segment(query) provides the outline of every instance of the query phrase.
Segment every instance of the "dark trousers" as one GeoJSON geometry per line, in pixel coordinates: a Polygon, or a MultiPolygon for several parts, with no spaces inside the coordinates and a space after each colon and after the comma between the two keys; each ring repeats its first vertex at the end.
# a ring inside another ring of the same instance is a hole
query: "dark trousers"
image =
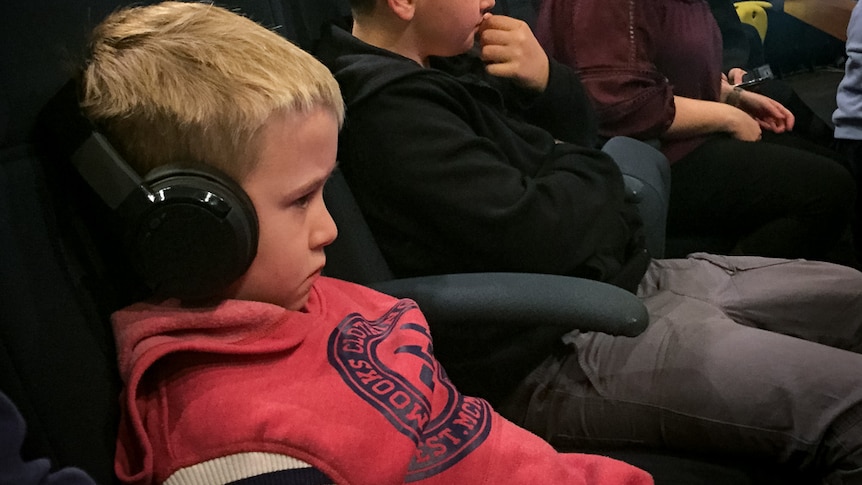
{"type": "Polygon", "coordinates": [[[834,146],[837,151],[844,156],[845,161],[855,180],[857,185],[857,196],[855,208],[855,216],[853,220],[853,231],[856,250],[858,256],[862,260],[862,190],[858,190],[862,185],[862,140],[834,139],[834,146]]]}
{"type": "MultiPolygon", "coordinates": [[[[691,236],[720,237],[731,240],[731,254],[826,260],[836,260],[830,256],[847,230],[855,198],[855,182],[837,153],[790,134],[777,135],[765,132],[761,142],[743,142],[727,136],[714,136],[671,167],[672,179],[668,221],[668,237],[691,236]]],[[[847,262],[855,262],[851,254],[847,262]]]]}
{"type": "Polygon", "coordinates": [[[751,89],[779,102],[792,112],[795,118],[794,126],[792,131],[796,135],[822,147],[830,147],[833,141],[834,131],[832,127],[815,113],[808,104],[801,99],[790,84],[782,80],[776,79],[771,79],[751,89]]]}

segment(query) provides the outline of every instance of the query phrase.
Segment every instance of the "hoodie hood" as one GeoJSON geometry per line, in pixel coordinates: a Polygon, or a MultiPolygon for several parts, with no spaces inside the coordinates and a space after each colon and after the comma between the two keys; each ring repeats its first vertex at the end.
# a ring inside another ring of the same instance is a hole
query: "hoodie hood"
{"type": "Polygon", "coordinates": [[[155,469],[153,446],[147,435],[144,420],[136,403],[145,373],[158,361],[171,354],[187,351],[239,355],[281,351],[297,346],[303,340],[293,333],[293,338],[280,338],[270,330],[291,312],[279,306],[259,302],[228,300],[212,307],[191,308],[183,306],[179,300],[169,300],[158,303],[138,303],[114,314],[112,320],[117,347],[119,368],[125,391],[121,397],[125,426],[119,431],[132,439],[118,441],[115,473],[126,482],[144,481],[155,469]]]}
{"type": "Polygon", "coordinates": [[[467,54],[446,58],[430,57],[431,68],[425,68],[413,60],[393,52],[370,45],[356,38],[343,28],[332,24],[325,32],[315,51],[315,56],[328,67],[338,81],[349,112],[351,107],[359,105],[389,85],[407,78],[422,76],[429,78],[436,78],[444,84],[451,83],[453,73],[460,82],[483,92],[485,96],[492,95],[501,105],[503,101],[489,84],[488,79],[476,76],[474,66],[479,61],[477,57],[467,54]],[[434,67],[444,68],[446,72],[442,72],[434,67]]]}
{"type": "Polygon", "coordinates": [[[344,91],[343,96],[349,102],[348,107],[360,103],[365,99],[391,83],[405,77],[423,74],[426,69],[407,57],[361,42],[339,26],[332,25],[325,33],[319,44],[315,53],[319,60],[327,66],[338,80],[344,91]],[[349,54],[345,54],[344,44],[353,44],[349,54]]]}
{"type": "Polygon", "coordinates": [[[220,349],[232,352],[259,339],[254,336],[266,337],[267,329],[289,311],[279,306],[259,302],[228,300],[211,307],[191,308],[183,306],[179,300],[172,299],[157,303],[137,303],[113,315],[113,325],[118,351],[118,361],[122,379],[127,386],[135,379],[134,368],[144,362],[150,363],[155,359],[168,353],[188,349],[184,342],[195,342],[192,350],[204,350],[216,352],[220,349]]]}

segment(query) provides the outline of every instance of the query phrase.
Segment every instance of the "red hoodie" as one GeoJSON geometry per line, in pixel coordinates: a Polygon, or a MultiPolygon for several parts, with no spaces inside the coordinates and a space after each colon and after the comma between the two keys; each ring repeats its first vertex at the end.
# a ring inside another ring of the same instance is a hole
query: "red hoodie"
{"type": "Polygon", "coordinates": [[[315,284],[305,310],[299,313],[266,303],[231,300],[209,308],[184,308],[176,300],[133,305],[113,315],[121,373],[126,386],[122,398],[123,408],[115,466],[119,478],[130,483],[210,483],[288,471],[311,466],[339,484],[587,484],[652,484],[649,474],[624,463],[596,455],[559,454],[542,440],[502,418],[483,400],[459,394],[433,356],[428,325],[413,301],[395,299],[366,288],[323,277],[315,284]]]}

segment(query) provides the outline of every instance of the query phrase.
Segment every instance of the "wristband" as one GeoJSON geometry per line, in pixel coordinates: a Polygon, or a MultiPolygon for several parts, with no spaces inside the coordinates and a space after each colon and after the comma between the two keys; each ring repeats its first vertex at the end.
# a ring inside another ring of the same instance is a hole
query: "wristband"
{"type": "Polygon", "coordinates": [[[740,103],[741,99],[741,95],[744,90],[738,86],[734,86],[731,92],[726,96],[725,103],[737,108],[739,108],[740,103]]]}

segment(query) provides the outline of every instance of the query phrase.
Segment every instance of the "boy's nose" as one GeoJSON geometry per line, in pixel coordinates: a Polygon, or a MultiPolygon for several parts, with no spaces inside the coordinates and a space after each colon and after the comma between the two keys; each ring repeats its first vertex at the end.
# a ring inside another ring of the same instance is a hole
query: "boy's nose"
{"type": "Polygon", "coordinates": [[[338,230],[336,225],[327,208],[323,205],[323,214],[321,215],[319,227],[318,227],[313,236],[312,247],[323,247],[327,246],[333,242],[337,236],[338,230]]]}

